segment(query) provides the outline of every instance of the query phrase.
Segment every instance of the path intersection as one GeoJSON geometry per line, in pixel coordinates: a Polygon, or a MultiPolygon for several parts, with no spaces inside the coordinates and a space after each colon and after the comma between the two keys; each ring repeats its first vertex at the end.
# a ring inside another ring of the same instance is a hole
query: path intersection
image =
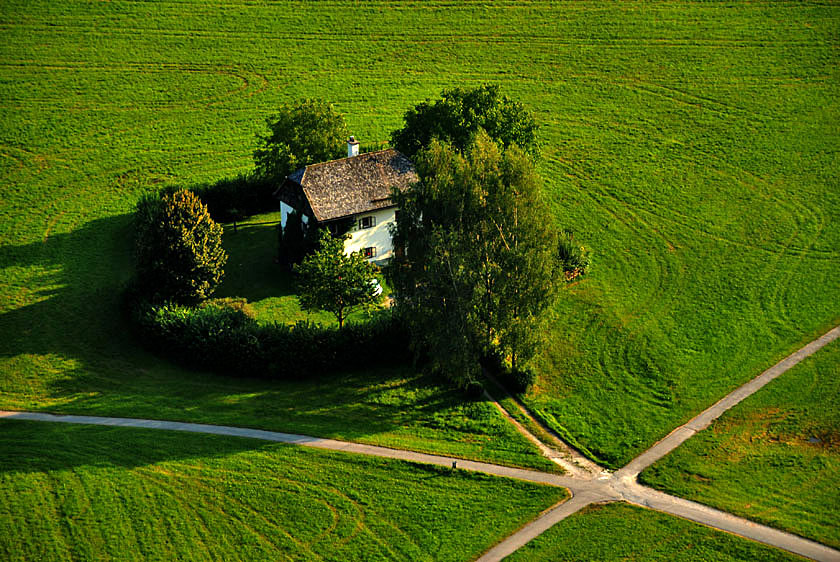
{"type": "Polygon", "coordinates": [[[511,554],[568,516],[591,504],[624,501],[674,515],[792,552],[815,560],[840,562],[840,551],[798,536],[753,522],[701,504],[666,494],[638,483],[637,476],[644,469],[708,426],[724,412],[830,342],[840,338],[840,325],[779,362],[673,431],[618,471],[610,473],[561,442],[554,442],[555,448],[548,447],[502,410],[506,417],[548,457],[565,469],[566,475],[560,475],[435,455],[301,435],[237,427],[142,419],[48,414],[32,412],[0,411],[0,418],[36,421],[115,426],[181,431],[250,438],[456,468],[567,488],[572,498],[556,505],[496,545],[479,557],[478,562],[498,561],[511,554]]]}

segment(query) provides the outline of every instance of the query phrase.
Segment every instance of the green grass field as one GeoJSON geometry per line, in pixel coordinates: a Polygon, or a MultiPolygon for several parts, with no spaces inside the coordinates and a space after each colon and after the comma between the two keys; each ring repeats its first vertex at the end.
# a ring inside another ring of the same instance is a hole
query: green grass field
{"type": "Polygon", "coordinates": [[[136,560],[140,559],[239,560],[470,560],[550,505],[565,498],[565,490],[477,474],[242,439],[159,431],[11,421],[0,421],[0,557],[4,560],[136,560]]]}
{"type": "MultiPolygon", "coordinates": [[[[294,394],[297,388],[187,373],[143,352],[120,320],[118,292],[131,273],[129,213],[140,194],[164,186],[211,182],[249,170],[257,135],[277,104],[305,97],[324,97],[345,114],[352,132],[368,147],[385,141],[409,106],[448,87],[494,82],[533,111],[543,126],[543,173],[558,225],[571,229],[595,252],[593,274],[565,292],[540,359],[540,385],[526,401],[545,418],[611,466],[618,466],[698,410],[840,319],[840,194],[837,189],[840,84],[837,45],[839,7],[828,4],[758,2],[731,7],[716,4],[466,3],[223,3],[26,2],[9,0],[0,9],[0,400],[1,407],[165,416],[204,420],[226,409],[225,420],[276,428],[293,416],[267,399],[259,416],[249,410],[261,397],[294,394]]],[[[404,374],[358,375],[350,396],[405,378],[404,374]]],[[[308,416],[313,432],[332,434],[333,421],[318,422],[317,407],[308,416]]],[[[406,395],[403,410],[443,413],[406,395]]],[[[416,396],[443,392],[434,386],[416,396]]]]}
{"type": "Polygon", "coordinates": [[[589,562],[602,560],[684,562],[703,561],[707,562],[764,561],[782,561],[805,560],[798,556],[666,514],[622,503],[592,505],[562,521],[505,560],[512,562],[571,561],[589,562]]]}
{"type": "Polygon", "coordinates": [[[779,528],[785,529],[836,548],[840,547],[840,528],[837,515],[840,504],[840,343],[834,342],[725,414],[708,429],[700,433],[641,474],[642,481],[657,488],[779,528]]]}

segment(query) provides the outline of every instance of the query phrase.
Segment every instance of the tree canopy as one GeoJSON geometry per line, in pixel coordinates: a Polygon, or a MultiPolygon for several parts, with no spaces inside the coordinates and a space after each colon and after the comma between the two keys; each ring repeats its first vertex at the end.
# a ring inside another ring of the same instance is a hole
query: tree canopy
{"type": "Polygon", "coordinates": [[[162,197],[146,197],[139,202],[135,216],[137,229],[136,248],[138,282],[143,292],[160,300],[169,300],[190,305],[207,297],[213,292],[223,276],[223,267],[227,260],[227,255],[222,246],[222,227],[213,221],[206,207],[193,192],[181,190],[162,197]]]}
{"type": "Polygon", "coordinates": [[[330,104],[322,100],[308,99],[297,104],[281,106],[277,113],[266,120],[269,131],[268,135],[260,136],[260,147],[253,153],[258,176],[269,179],[281,180],[290,173],[306,165],[340,158],[345,155],[348,132],[343,116],[330,104]]]}
{"type": "Polygon", "coordinates": [[[303,259],[296,269],[300,276],[299,285],[299,296],[301,308],[305,310],[326,310],[335,316],[341,328],[350,312],[375,305],[378,298],[371,282],[374,278],[374,267],[360,253],[344,254],[344,237],[334,237],[324,228],[321,232],[316,251],[303,259]]]}
{"type": "Polygon", "coordinates": [[[412,330],[416,353],[426,353],[433,366],[466,385],[476,373],[478,357],[495,346],[515,364],[528,360],[536,350],[537,327],[543,310],[551,303],[557,287],[556,253],[557,235],[541,191],[540,181],[528,156],[514,144],[504,151],[481,129],[463,153],[453,145],[435,140],[414,158],[420,181],[412,190],[392,193],[400,209],[394,234],[394,245],[401,249],[392,269],[398,304],[412,330]]]}
{"type": "Polygon", "coordinates": [[[484,85],[471,89],[456,88],[442,91],[441,99],[433,101],[427,100],[409,109],[404,116],[404,127],[391,133],[391,144],[404,154],[412,157],[429,144],[434,138],[463,151],[469,144],[479,129],[483,129],[489,137],[505,148],[515,144],[534,158],[539,152],[537,133],[538,127],[531,114],[521,103],[514,101],[502,94],[497,85],[484,85]]]}

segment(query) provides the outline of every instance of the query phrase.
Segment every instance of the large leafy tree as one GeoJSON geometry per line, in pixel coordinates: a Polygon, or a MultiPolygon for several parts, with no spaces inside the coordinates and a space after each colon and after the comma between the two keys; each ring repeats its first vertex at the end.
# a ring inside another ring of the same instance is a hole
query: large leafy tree
{"type": "Polygon", "coordinates": [[[321,100],[308,99],[296,104],[289,104],[281,106],[278,112],[266,121],[269,131],[267,135],[260,137],[260,145],[254,153],[257,174],[264,178],[278,181],[297,169],[310,164],[339,158],[346,154],[346,141],[348,133],[344,119],[331,104],[321,100]]]}
{"type": "Polygon", "coordinates": [[[448,143],[460,150],[465,150],[479,129],[483,129],[489,137],[505,148],[515,144],[533,157],[538,156],[537,125],[532,116],[521,104],[502,94],[497,85],[484,85],[471,89],[456,88],[442,91],[441,99],[433,101],[427,100],[408,110],[404,116],[404,127],[391,133],[392,145],[408,156],[413,156],[435,139],[448,143]]]}
{"type": "Polygon", "coordinates": [[[136,240],[137,278],[141,291],[160,300],[169,300],[187,304],[195,303],[209,296],[221,280],[227,255],[222,246],[222,227],[213,221],[206,207],[193,192],[182,190],[160,198],[147,196],[138,203],[136,215],[137,236],[136,240]]]}
{"type": "Polygon", "coordinates": [[[324,228],[320,233],[317,250],[303,259],[296,269],[300,276],[299,285],[299,296],[301,307],[305,310],[326,310],[335,316],[341,329],[348,315],[353,311],[366,308],[375,304],[378,298],[371,282],[374,278],[374,268],[360,253],[344,254],[344,237],[334,237],[324,228]]]}
{"type": "Polygon", "coordinates": [[[552,301],[557,289],[556,253],[557,236],[541,192],[540,181],[528,156],[513,144],[504,151],[481,130],[463,153],[450,144],[434,141],[415,158],[420,182],[408,191],[392,194],[400,208],[394,235],[395,246],[405,249],[396,259],[392,269],[398,304],[413,332],[416,351],[429,356],[432,366],[467,384],[475,374],[478,356],[495,346],[515,364],[527,361],[534,353],[541,313],[552,301]]]}

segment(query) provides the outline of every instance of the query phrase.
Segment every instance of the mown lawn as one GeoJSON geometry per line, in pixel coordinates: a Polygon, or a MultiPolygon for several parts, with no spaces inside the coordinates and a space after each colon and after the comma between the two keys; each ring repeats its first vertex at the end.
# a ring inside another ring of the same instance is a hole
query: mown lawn
{"type": "MultiPolygon", "coordinates": [[[[257,135],[277,104],[305,97],[325,97],[345,113],[352,132],[368,147],[384,142],[408,107],[449,87],[494,82],[533,111],[543,126],[543,159],[539,162],[558,225],[572,230],[595,254],[593,274],[569,289],[556,309],[539,359],[540,381],[526,402],[554,426],[610,466],[619,466],[678,424],[838,320],[840,296],[840,197],[837,187],[840,81],[836,38],[840,9],[830,4],[755,2],[747,4],[623,3],[358,3],[42,2],[8,0],[0,11],[0,304],[0,407],[25,408],[206,419],[227,407],[224,419],[276,428],[295,416],[269,399],[258,417],[243,396],[294,396],[300,387],[189,374],[145,353],[128,333],[119,313],[119,291],[131,274],[130,212],[139,195],[164,186],[212,182],[250,170],[257,135]]],[[[422,397],[446,391],[434,385],[398,401],[403,412],[431,411],[428,438],[443,448],[451,428],[444,410],[430,410],[422,397]]],[[[350,376],[349,399],[416,375],[372,373],[350,376]]],[[[336,425],[312,407],[308,422],[317,434],[333,434],[336,425]]],[[[371,439],[395,439],[412,431],[402,426],[371,439]]],[[[373,418],[400,421],[387,408],[373,418]]],[[[308,390],[306,405],[319,403],[315,390],[308,390]]],[[[469,424],[497,423],[479,414],[469,424]]],[[[321,408],[333,410],[325,395],[321,408]]]]}
{"type": "Polygon", "coordinates": [[[727,533],[662,513],[623,503],[590,506],[562,521],[505,560],[512,562],[571,561],[589,562],[599,560],[690,562],[780,561],[806,560],[804,558],[727,533]]]}
{"type": "MultiPolygon", "coordinates": [[[[256,215],[238,223],[235,231],[232,224],[224,224],[223,245],[228,254],[224,279],[214,295],[218,297],[243,297],[249,301],[259,322],[293,324],[300,321],[305,321],[329,325],[338,325],[335,316],[325,311],[302,311],[298,300],[295,276],[275,261],[278,249],[277,231],[281,215],[277,212],[256,215]]],[[[348,322],[364,322],[383,307],[368,311],[354,311],[348,318],[348,322]]],[[[382,283],[384,300],[389,290],[383,278],[382,283]]]]}
{"type": "Polygon", "coordinates": [[[657,488],[825,543],[836,548],[840,547],[840,527],[837,514],[840,507],[840,343],[834,342],[728,412],[713,424],[641,474],[642,481],[657,488]]]}
{"type": "Polygon", "coordinates": [[[172,432],[0,420],[0,557],[4,560],[136,560],[140,559],[239,560],[469,560],[566,495],[565,490],[478,474],[243,439],[172,432]]]}

